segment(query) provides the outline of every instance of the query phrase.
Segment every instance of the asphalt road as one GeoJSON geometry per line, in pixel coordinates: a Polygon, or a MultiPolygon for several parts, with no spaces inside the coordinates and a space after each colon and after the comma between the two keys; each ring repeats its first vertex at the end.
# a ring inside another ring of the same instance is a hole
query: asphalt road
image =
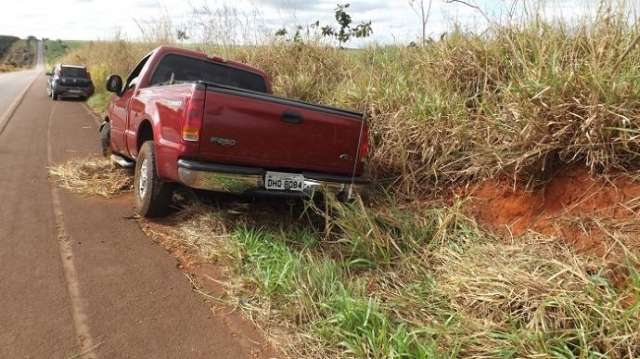
{"type": "Polygon", "coordinates": [[[14,102],[30,83],[34,80],[36,76],[42,72],[43,66],[43,53],[42,42],[38,42],[37,61],[37,65],[34,69],[28,70],[4,73],[0,73],[0,127],[1,129],[3,119],[14,102]]]}
{"type": "Polygon", "coordinates": [[[100,152],[96,123],[80,102],[53,101],[46,96],[46,80],[41,66],[34,70],[0,76],[0,118],[19,93],[35,79],[0,136],[0,358],[263,358],[272,356],[271,351],[260,338],[239,328],[248,328],[246,323],[237,323],[227,315],[232,309],[213,312],[198,294],[193,292],[190,281],[176,266],[176,260],[142,233],[137,223],[132,220],[132,199],[128,196],[112,200],[103,200],[71,194],[52,185],[48,180],[47,166],[70,158],[96,155],[100,152]]]}

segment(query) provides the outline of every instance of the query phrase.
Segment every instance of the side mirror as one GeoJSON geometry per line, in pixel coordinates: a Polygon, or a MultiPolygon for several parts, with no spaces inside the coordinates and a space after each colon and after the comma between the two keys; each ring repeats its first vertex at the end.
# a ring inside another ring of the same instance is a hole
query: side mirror
{"type": "Polygon", "coordinates": [[[122,93],[123,83],[122,79],[120,76],[116,75],[110,75],[107,79],[106,83],[106,87],[107,91],[120,95],[122,93]]]}
{"type": "Polygon", "coordinates": [[[46,76],[50,76],[49,77],[53,76],[53,73],[49,71],[50,72],[46,72],[46,76]]]}

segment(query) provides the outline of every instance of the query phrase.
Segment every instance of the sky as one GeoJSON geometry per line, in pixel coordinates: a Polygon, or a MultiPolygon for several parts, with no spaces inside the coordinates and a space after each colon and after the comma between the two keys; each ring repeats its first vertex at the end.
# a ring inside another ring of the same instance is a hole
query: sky
{"type": "MultiPolygon", "coordinates": [[[[418,38],[420,31],[420,19],[407,0],[319,0],[315,1],[293,0],[57,0],[53,1],[17,0],[0,0],[3,4],[0,14],[0,34],[8,35],[45,37],[53,39],[106,40],[113,38],[117,32],[130,39],[142,38],[143,32],[148,36],[153,24],[162,19],[169,19],[174,28],[188,28],[193,41],[205,37],[201,27],[203,22],[208,24],[208,39],[214,39],[230,35],[240,42],[249,41],[249,33],[271,34],[281,27],[291,28],[297,24],[310,24],[319,19],[321,25],[334,24],[333,13],[337,2],[351,2],[350,9],[354,22],[372,21],[373,34],[369,39],[357,41],[351,46],[363,46],[370,42],[385,44],[394,43],[407,43],[418,38]],[[230,21],[228,15],[221,19],[220,14],[233,14],[236,20],[230,21]],[[200,16],[194,18],[194,9],[200,16]]],[[[450,30],[455,22],[470,31],[482,31],[488,23],[477,10],[461,4],[452,4],[442,0],[434,0],[428,27],[428,34],[435,37],[450,30]]],[[[568,21],[593,16],[599,0],[546,0],[541,9],[546,17],[568,21]]],[[[532,0],[466,0],[466,2],[477,6],[493,19],[504,18],[508,13],[512,3],[532,0]]]]}

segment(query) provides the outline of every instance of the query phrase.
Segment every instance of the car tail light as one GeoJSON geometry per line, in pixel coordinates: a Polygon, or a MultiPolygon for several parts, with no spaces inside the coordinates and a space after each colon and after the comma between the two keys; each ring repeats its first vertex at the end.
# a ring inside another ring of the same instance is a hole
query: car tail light
{"type": "Polygon", "coordinates": [[[369,149],[369,134],[368,127],[365,122],[362,127],[362,132],[360,140],[360,146],[358,156],[358,158],[360,162],[364,162],[367,155],[368,155],[369,149]]]}
{"type": "Polygon", "coordinates": [[[182,130],[182,137],[184,141],[194,142],[198,142],[202,125],[204,113],[205,90],[204,86],[196,85],[195,90],[187,105],[186,109],[185,118],[182,130]]]}

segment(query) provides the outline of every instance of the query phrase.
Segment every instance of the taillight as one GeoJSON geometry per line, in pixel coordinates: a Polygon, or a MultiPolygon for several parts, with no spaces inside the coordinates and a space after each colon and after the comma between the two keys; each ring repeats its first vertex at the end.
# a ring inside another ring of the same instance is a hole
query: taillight
{"type": "Polygon", "coordinates": [[[363,126],[362,131],[360,142],[360,146],[358,156],[358,158],[360,162],[364,162],[367,155],[368,155],[369,149],[369,134],[368,127],[365,122],[363,126]]]}
{"type": "Polygon", "coordinates": [[[182,130],[182,137],[184,141],[194,142],[198,142],[202,125],[204,113],[205,89],[203,85],[196,85],[195,90],[187,105],[186,109],[185,118],[182,130]]]}

